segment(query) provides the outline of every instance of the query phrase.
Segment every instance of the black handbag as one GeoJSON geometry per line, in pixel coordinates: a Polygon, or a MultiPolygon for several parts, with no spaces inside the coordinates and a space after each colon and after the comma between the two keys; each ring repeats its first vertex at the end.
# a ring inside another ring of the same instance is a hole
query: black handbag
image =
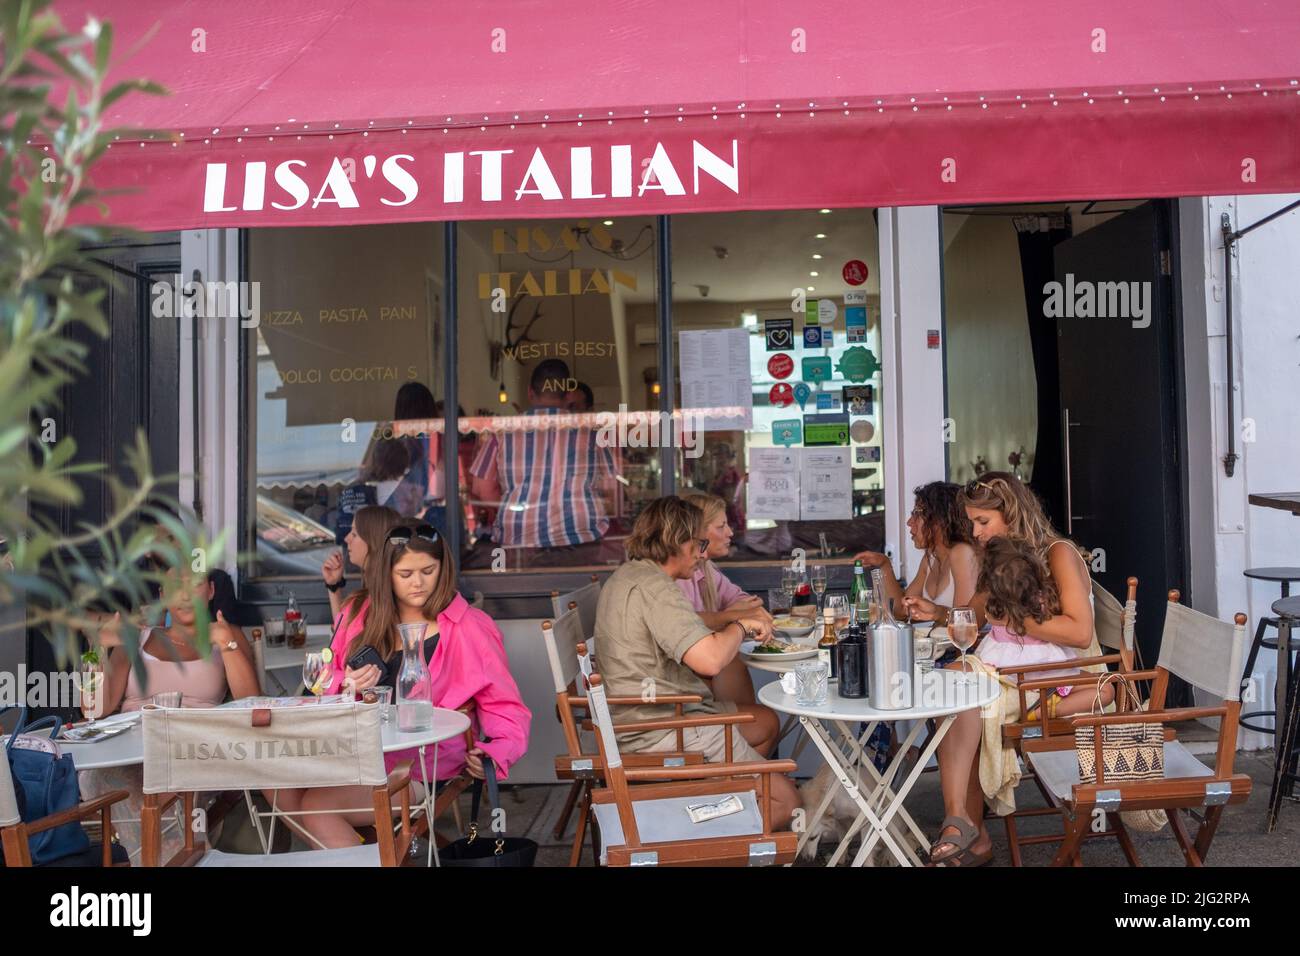
{"type": "MultiPolygon", "coordinates": [[[[439,852],[439,863],[445,867],[530,867],[534,865],[538,844],[530,839],[480,832],[478,821],[484,781],[476,779],[471,787],[471,818],[466,836],[461,837],[439,852]]],[[[494,809],[499,807],[499,790],[494,765],[490,757],[484,755],[483,762],[490,806],[494,809]]]]}

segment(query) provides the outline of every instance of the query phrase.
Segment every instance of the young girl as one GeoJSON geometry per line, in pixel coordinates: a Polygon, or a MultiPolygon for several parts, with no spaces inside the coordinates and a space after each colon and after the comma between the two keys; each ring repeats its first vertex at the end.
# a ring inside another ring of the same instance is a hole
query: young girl
{"type": "MultiPolygon", "coordinates": [[[[365,581],[369,603],[343,623],[334,643],[343,650],[334,656],[325,693],[362,691],[379,683],[385,673],[396,675],[400,668],[401,654],[398,624],[425,622],[427,626],[424,655],[431,679],[431,694],[434,706],[453,710],[471,704],[481,744],[467,751],[462,735],[437,744],[437,779],[448,780],[467,768],[472,776],[483,778],[483,756],[491,757],[502,779],[527,749],[531,716],[510,673],[501,633],[485,612],[472,608],[456,590],[456,570],[439,532],[430,525],[405,522],[389,530],[382,547],[372,552],[366,562],[365,581]],[[355,670],[346,664],[366,647],[373,647],[387,664],[384,670],[372,663],[355,670]]],[[[327,848],[355,846],[355,826],[373,822],[373,811],[349,812],[346,808],[366,807],[369,797],[368,789],[342,787],[280,793],[279,806],[285,810],[330,811],[302,816],[299,823],[327,848]]],[[[413,760],[412,801],[423,799],[419,753],[413,749],[384,755],[388,770],[406,760],[413,760]]]]}
{"type": "MultiPolygon", "coordinates": [[[[998,537],[989,541],[983,549],[977,589],[986,595],[986,611],[991,628],[975,655],[991,667],[1016,667],[1039,663],[1057,663],[1079,657],[1074,648],[1028,636],[1028,621],[1041,624],[1061,611],[1060,598],[1046,562],[1027,541],[998,537]]],[[[1077,669],[1023,674],[1023,680],[1036,680],[1043,676],[1072,676],[1077,669]]],[[[1055,694],[1063,699],[1073,688],[1065,686],[1056,689],[1055,694]]],[[[1054,697],[1048,700],[1049,715],[1054,715],[1058,699],[1054,697]]]]}

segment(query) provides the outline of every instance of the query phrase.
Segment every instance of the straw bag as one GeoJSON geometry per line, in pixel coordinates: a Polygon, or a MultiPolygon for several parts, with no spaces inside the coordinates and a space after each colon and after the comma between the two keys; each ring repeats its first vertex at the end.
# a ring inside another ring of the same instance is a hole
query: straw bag
{"type": "MultiPolygon", "coordinates": [[[[1094,734],[1100,734],[1102,763],[1105,782],[1126,782],[1164,778],[1164,736],[1162,723],[1129,723],[1079,727],[1075,732],[1080,781],[1086,783],[1096,783],[1096,747],[1094,734]]],[[[1167,815],[1163,809],[1120,811],[1120,817],[1126,827],[1143,832],[1157,832],[1167,824],[1167,815]]],[[[1148,707],[1139,700],[1130,683],[1121,674],[1111,674],[1099,682],[1092,710],[1093,715],[1101,714],[1101,689],[1113,680],[1119,683],[1137,710],[1144,711],[1148,707]]]]}

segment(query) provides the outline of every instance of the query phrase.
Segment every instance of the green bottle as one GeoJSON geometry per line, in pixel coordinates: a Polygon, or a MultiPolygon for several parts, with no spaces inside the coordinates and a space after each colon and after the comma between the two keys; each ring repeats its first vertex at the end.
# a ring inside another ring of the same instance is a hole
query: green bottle
{"type": "Polygon", "coordinates": [[[864,618],[858,619],[858,607],[865,609],[869,600],[870,586],[867,582],[864,568],[861,560],[854,560],[854,574],[850,596],[851,612],[855,623],[859,622],[866,623],[864,618]]]}

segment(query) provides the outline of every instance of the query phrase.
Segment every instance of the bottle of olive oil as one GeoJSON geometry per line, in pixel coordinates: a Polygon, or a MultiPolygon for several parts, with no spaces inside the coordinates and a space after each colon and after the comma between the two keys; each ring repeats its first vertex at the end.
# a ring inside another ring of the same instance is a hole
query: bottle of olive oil
{"type": "Polygon", "coordinates": [[[823,620],[823,633],[818,642],[818,658],[829,667],[829,680],[837,680],[839,667],[834,613],[832,609],[828,608],[824,611],[823,620]]]}

